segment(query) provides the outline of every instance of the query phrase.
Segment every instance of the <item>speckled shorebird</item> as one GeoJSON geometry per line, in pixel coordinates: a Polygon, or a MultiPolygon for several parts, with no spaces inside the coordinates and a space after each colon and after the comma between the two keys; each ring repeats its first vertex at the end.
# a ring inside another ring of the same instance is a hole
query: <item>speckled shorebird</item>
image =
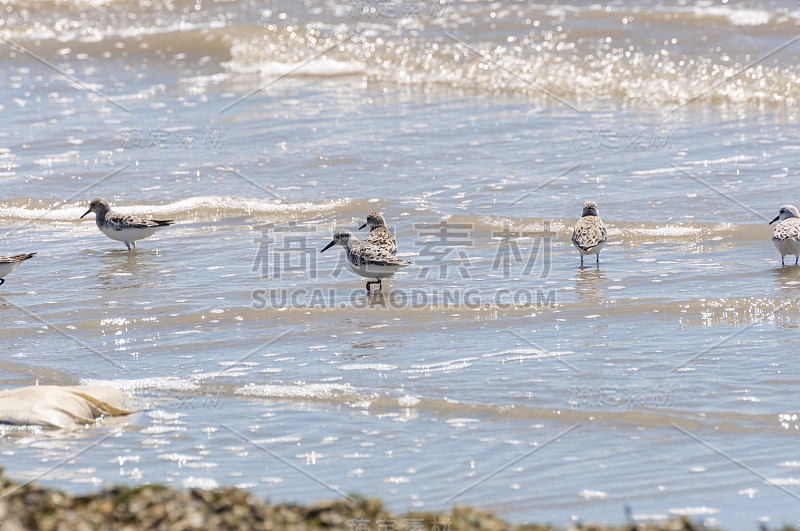
{"type": "Polygon", "coordinates": [[[607,239],[607,228],[604,222],[600,219],[596,202],[588,201],[584,203],[581,217],[574,227],[572,238],[573,243],[579,251],[581,256],[581,266],[583,266],[583,260],[585,255],[596,255],[596,261],[599,265],[599,254],[604,246],[607,239]]]}
{"type": "Polygon", "coordinates": [[[9,274],[22,262],[35,256],[37,253],[28,253],[7,257],[0,257],[0,286],[5,282],[5,277],[9,274]]]}
{"type": "Polygon", "coordinates": [[[111,239],[123,242],[129,250],[136,248],[135,241],[149,237],[161,228],[174,224],[174,220],[160,220],[144,219],[131,215],[124,215],[113,212],[106,200],[98,198],[91,201],[89,210],[80,217],[82,218],[92,212],[96,213],[96,222],[99,229],[111,239]]]}
{"type": "Polygon", "coordinates": [[[377,283],[382,290],[381,280],[394,274],[401,268],[412,264],[411,262],[396,258],[386,250],[372,244],[361,241],[349,231],[336,231],[333,236],[333,240],[319,252],[323,252],[337,244],[344,248],[350,269],[357,274],[366,278],[375,278],[376,280],[366,282],[366,290],[371,292],[371,285],[377,283]]]}
{"type": "Polygon", "coordinates": [[[773,233],[772,241],[781,255],[782,266],[785,265],[784,258],[785,255],[795,255],[796,258],[795,265],[798,265],[798,260],[800,257],[800,212],[794,205],[785,205],[780,208],[779,213],[769,224],[775,223],[780,220],[773,233]]]}
{"type": "Polygon", "coordinates": [[[366,223],[359,227],[359,230],[369,227],[370,231],[368,235],[365,239],[365,243],[370,243],[384,249],[394,256],[397,251],[397,245],[395,237],[389,230],[381,213],[370,213],[366,219],[366,223]]]}

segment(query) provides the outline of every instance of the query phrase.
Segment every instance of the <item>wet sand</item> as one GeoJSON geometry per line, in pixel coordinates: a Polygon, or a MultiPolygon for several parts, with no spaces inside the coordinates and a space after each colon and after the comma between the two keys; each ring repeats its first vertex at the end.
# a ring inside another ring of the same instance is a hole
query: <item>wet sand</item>
{"type": "MultiPolygon", "coordinates": [[[[21,484],[4,477],[0,468],[0,529],[7,531],[37,530],[42,531],[97,529],[136,530],[144,529],[169,531],[206,529],[211,530],[274,530],[297,531],[327,529],[367,531],[371,529],[420,531],[424,530],[547,531],[565,529],[544,524],[517,524],[506,522],[489,512],[469,507],[456,507],[448,514],[421,512],[401,514],[389,512],[379,500],[352,496],[347,501],[321,502],[306,506],[288,503],[272,504],[257,499],[249,492],[234,488],[225,488],[213,491],[183,491],[156,485],[136,487],[117,487],[86,496],[77,497],[59,490],[42,488],[34,484],[21,484]]],[[[569,528],[602,531],[693,531],[699,527],[688,519],[684,518],[654,523],[640,523],[635,525],[605,526],[579,522],[569,528]]],[[[796,528],[782,527],[783,531],[791,531],[796,528]]]]}

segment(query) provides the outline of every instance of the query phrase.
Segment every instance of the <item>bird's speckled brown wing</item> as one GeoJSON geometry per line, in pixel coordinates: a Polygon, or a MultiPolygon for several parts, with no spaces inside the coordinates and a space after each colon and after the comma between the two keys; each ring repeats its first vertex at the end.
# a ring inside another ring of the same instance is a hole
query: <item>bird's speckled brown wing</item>
{"type": "Polygon", "coordinates": [[[33,257],[37,253],[26,253],[22,254],[8,257],[0,257],[0,263],[10,263],[21,262],[28,259],[33,257]]]}
{"type": "Polygon", "coordinates": [[[791,217],[784,220],[777,225],[773,233],[773,240],[780,241],[788,239],[792,239],[796,240],[800,239],[800,218],[791,217]]]}
{"type": "Polygon", "coordinates": [[[598,216],[583,216],[576,224],[572,236],[572,240],[575,245],[586,251],[607,240],[607,229],[605,224],[598,216]]]}
{"type": "Polygon", "coordinates": [[[171,220],[147,220],[131,215],[122,215],[110,213],[105,218],[105,224],[109,227],[115,230],[134,229],[142,229],[160,226],[167,226],[175,223],[171,220]]]}
{"type": "Polygon", "coordinates": [[[386,227],[380,226],[382,227],[376,227],[372,229],[366,238],[365,242],[375,245],[385,250],[394,256],[397,251],[397,245],[394,237],[386,227]]]}
{"type": "Polygon", "coordinates": [[[347,251],[350,255],[351,262],[355,265],[398,266],[404,266],[411,265],[411,262],[401,259],[396,258],[386,250],[370,243],[364,242],[358,242],[357,244],[349,246],[347,251]]]}

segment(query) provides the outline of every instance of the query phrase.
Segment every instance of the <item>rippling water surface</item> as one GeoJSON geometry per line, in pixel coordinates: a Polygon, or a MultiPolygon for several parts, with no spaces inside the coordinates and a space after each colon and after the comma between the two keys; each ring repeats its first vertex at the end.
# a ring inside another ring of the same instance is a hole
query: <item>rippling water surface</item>
{"type": "Polygon", "coordinates": [[[0,29],[3,81],[0,85],[0,255],[38,251],[0,287],[0,380],[5,388],[36,383],[112,385],[136,395],[144,411],[77,431],[3,430],[2,464],[15,479],[33,479],[92,444],[96,445],[38,480],[79,493],[110,484],[160,482],[186,487],[243,486],[268,499],[309,502],[351,491],[382,498],[394,509],[444,509],[459,503],[483,506],[517,522],[623,521],[685,515],[733,529],[798,522],[798,346],[800,267],[781,267],[768,224],[782,204],[798,202],[799,9],[791,2],[559,4],[508,2],[389,3],[199,2],[74,1],[5,3],[0,29]],[[346,267],[338,247],[320,255],[336,227],[355,231],[370,211],[383,212],[398,237],[399,256],[415,263],[371,295],[346,267]],[[81,216],[93,197],[104,197],[121,211],[177,220],[130,254],[81,216]],[[611,233],[599,265],[582,268],[569,237],[584,200],[596,200],[611,233]]]}

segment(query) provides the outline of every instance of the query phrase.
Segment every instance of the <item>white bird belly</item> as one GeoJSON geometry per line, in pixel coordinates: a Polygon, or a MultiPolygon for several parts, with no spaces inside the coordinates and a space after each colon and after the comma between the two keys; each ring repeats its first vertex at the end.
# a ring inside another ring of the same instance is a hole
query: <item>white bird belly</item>
{"type": "Polygon", "coordinates": [[[154,234],[159,229],[163,227],[155,226],[154,227],[140,228],[130,228],[121,230],[117,230],[110,227],[101,227],[100,230],[108,237],[114,240],[124,242],[130,242],[146,238],[154,234]]]}
{"type": "Polygon", "coordinates": [[[581,256],[594,255],[599,254],[602,249],[605,245],[605,240],[592,247],[588,249],[584,249],[573,242],[574,246],[580,251],[581,256]]]}
{"type": "Polygon", "coordinates": [[[351,270],[362,277],[369,278],[386,278],[391,276],[397,272],[403,266],[399,265],[385,265],[364,264],[356,265],[349,263],[351,270]]]}
{"type": "Polygon", "coordinates": [[[8,263],[0,263],[0,278],[4,278],[5,276],[9,274],[18,266],[20,262],[12,262],[8,263]]]}
{"type": "Polygon", "coordinates": [[[800,242],[792,238],[785,238],[783,239],[773,238],[773,242],[780,253],[782,257],[786,255],[791,255],[798,256],[800,253],[800,242]]]}

